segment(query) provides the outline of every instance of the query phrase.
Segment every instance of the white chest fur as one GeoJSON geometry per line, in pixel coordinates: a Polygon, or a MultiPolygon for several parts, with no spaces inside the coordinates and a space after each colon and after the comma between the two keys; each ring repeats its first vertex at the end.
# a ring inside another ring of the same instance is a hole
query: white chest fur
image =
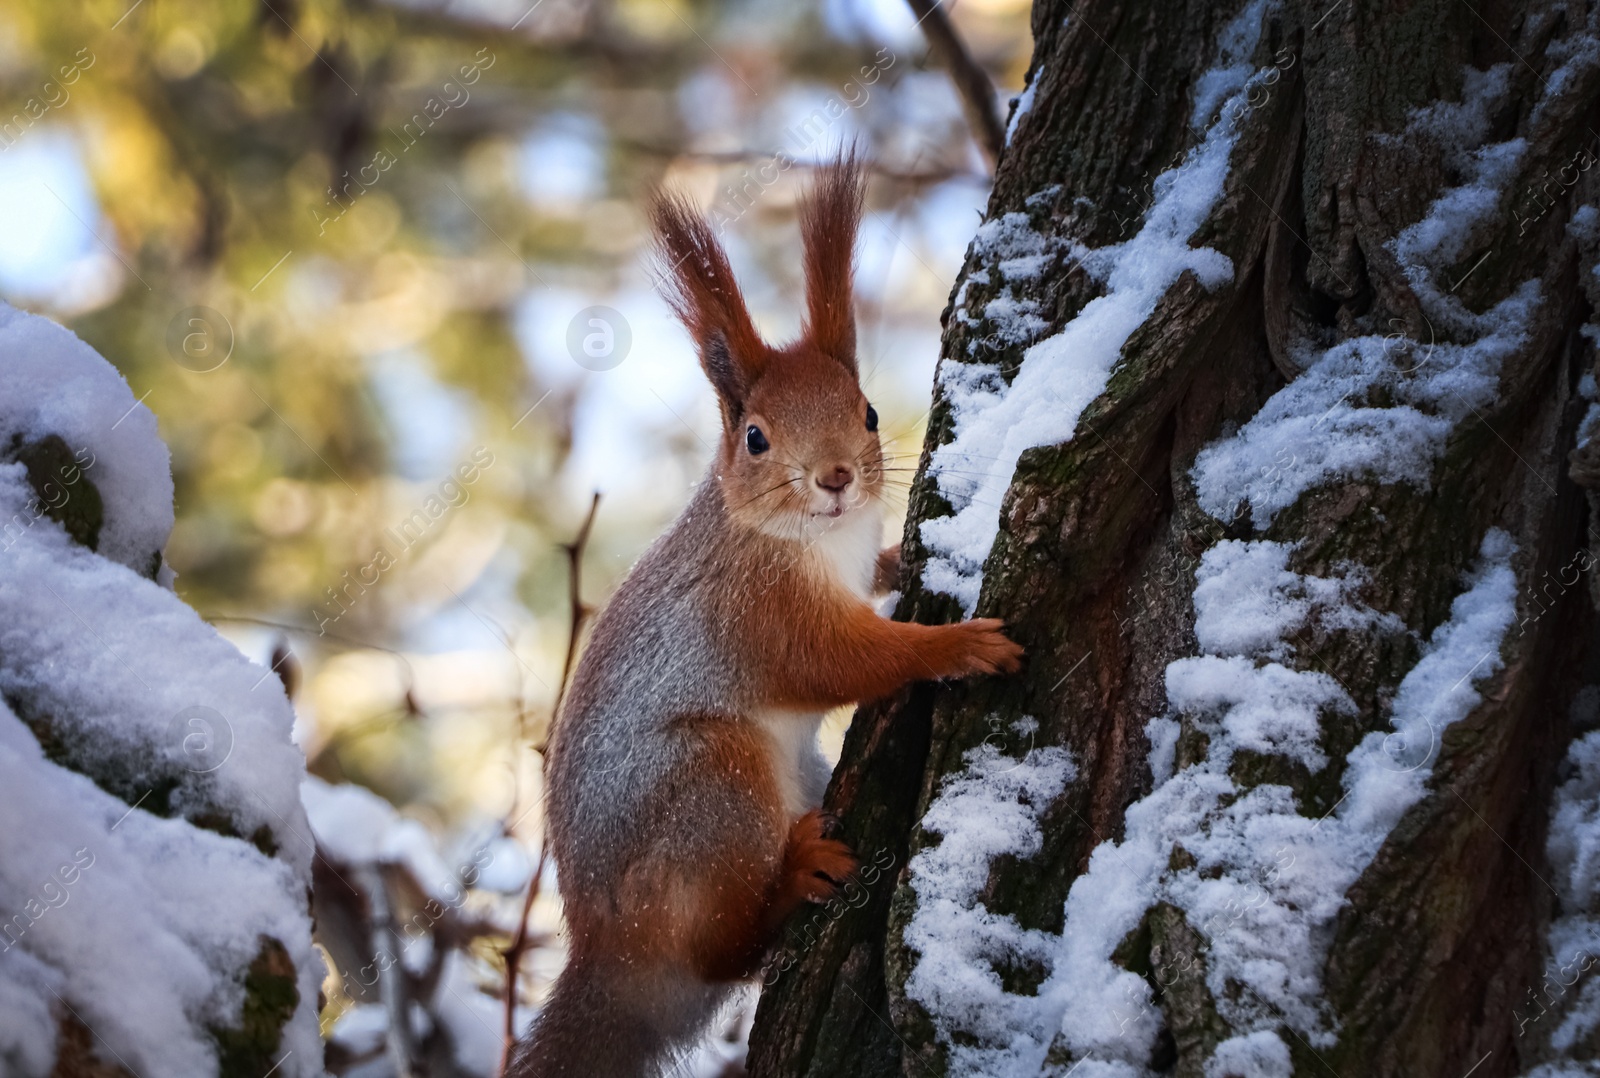
{"type": "MultiPolygon", "coordinates": [[[[793,819],[820,805],[832,770],[818,749],[817,736],[824,713],[771,710],[753,716],[766,736],[774,775],[787,812],[793,819]]],[[[830,520],[802,538],[804,568],[865,600],[870,598],[882,539],[882,515],[877,503],[857,509],[836,520],[830,520]]]]}
{"type": "Polygon", "coordinates": [[[806,539],[806,559],[810,569],[835,581],[863,599],[871,596],[877,557],[882,545],[882,515],[875,503],[852,511],[806,539]]]}
{"type": "Polygon", "coordinates": [[[817,736],[823,714],[774,710],[755,715],[756,724],[766,733],[773,772],[788,816],[795,818],[820,805],[830,774],[830,768],[818,749],[817,736]]]}

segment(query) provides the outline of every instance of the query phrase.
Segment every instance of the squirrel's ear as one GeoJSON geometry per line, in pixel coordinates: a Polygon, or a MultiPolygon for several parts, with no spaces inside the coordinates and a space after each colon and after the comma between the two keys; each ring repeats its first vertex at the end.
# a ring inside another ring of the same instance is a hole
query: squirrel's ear
{"type": "Polygon", "coordinates": [[[833,356],[854,373],[856,368],[852,277],[855,238],[862,209],[864,190],[861,164],[854,148],[845,151],[832,163],[819,170],[815,186],[800,208],[800,224],[804,253],[807,309],[803,336],[823,353],[833,356]]]}
{"type": "Polygon", "coordinates": [[[696,342],[703,368],[727,410],[736,416],[750,387],[759,376],[770,352],[755,330],[724,251],[705,219],[682,197],[662,193],[653,198],[651,213],[664,297],[696,342]]]}

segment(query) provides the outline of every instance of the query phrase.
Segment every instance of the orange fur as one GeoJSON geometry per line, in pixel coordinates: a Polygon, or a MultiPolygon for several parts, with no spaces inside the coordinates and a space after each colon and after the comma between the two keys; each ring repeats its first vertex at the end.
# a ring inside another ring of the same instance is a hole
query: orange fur
{"type": "Polygon", "coordinates": [[[793,911],[803,904],[826,902],[859,866],[855,856],[845,843],[824,836],[824,816],[820,809],[814,809],[797,819],[790,830],[785,847],[782,867],[774,890],[769,899],[767,918],[771,929],[775,932],[793,911]]]}
{"type": "Polygon", "coordinates": [[[702,362],[722,404],[725,426],[732,422],[728,404],[739,401],[768,365],[772,352],[757,334],[725,253],[708,224],[682,196],[660,194],[653,202],[651,213],[665,298],[698,346],[702,362]]]}
{"type": "Polygon", "coordinates": [[[800,219],[805,265],[807,312],[803,337],[818,350],[845,364],[852,373],[856,373],[855,328],[852,306],[854,245],[864,194],[861,172],[853,150],[849,152],[832,168],[823,171],[809,199],[802,206],[800,219]]]}
{"type": "Polygon", "coordinates": [[[879,616],[867,603],[836,590],[829,592],[801,579],[786,579],[758,600],[774,616],[786,613],[775,625],[777,639],[764,640],[763,647],[778,654],[761,671],[768,698],[786,707],[827,708],[884,697],[912,681],[1016,671],[1023,650],[1003,635],[1000,620],[981,619],[936,626],[891,621],[879,616]]]}

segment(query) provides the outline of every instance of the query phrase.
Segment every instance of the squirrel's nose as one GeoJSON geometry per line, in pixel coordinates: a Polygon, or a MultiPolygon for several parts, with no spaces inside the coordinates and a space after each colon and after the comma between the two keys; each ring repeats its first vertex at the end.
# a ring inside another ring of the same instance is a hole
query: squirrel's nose
{"type": "Polygon", "coordinates": [[[818,486],[833,493],[839,493],[846,489],[854,479],[854,473],[849,467],[842,465],[836,465],[829,471],[819,472],[815,480],[818,486]]]}

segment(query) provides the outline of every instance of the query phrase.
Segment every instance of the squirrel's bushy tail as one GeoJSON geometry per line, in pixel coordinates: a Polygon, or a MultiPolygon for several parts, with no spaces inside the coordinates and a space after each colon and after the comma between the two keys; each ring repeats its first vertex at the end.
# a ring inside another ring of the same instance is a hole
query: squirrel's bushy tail
{"type": "Polygon", "coordinates": [[[727,989],[668,971],[645,971],[602,958],[591,958],[575,953],[558,977],[527,1038],[518,1046],[507,1078],[656,1078],[679,1052],[693,1044],[727,994],[727,989]]]}

